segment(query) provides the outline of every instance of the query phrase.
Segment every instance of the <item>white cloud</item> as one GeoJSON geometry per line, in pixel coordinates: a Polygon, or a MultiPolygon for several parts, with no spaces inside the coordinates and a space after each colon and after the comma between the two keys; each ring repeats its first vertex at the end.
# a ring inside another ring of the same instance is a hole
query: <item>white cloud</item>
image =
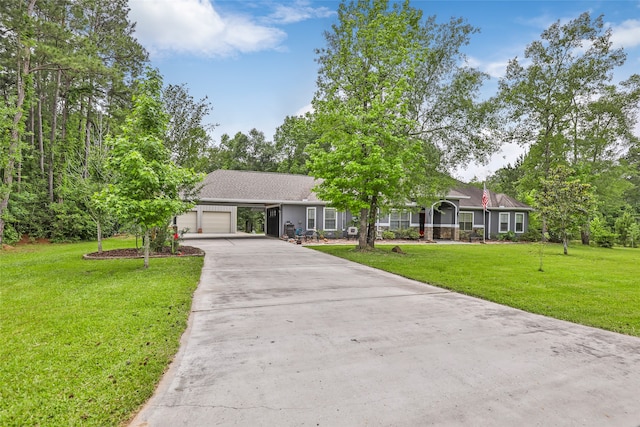
{"type": "Polygon", "coordinates": [[[308,113],[312,113],[314,110],[312,104],[307,104],[294,113],[294,116],[298,117],[299,116],[303,116],[307,114],[308,113]]]}
{"type": "Polygon", "coordinates": [[[153,54],[173,52],[212,57],[222,57],[237,54],[278,48],[281,42],[287,37],[282,30],[272,27],[258,24],[248,17],[240,15],[220,15],[209,0],[130,0],[131,14],[132,20],[137,22],[136,35],[141,43],[153,54]]]}
{"type": "Polygon", "coordinates": [[[640,45],[640,20],[634,19],[629,19],[616,26],[612,24],[612,33],[611,40],[614,46],[628,48],[634,47],[640,45]]]}
{"type": "Polygon", "coordinates": [[[487,74],[492,78],[496,78],[498,79],[504,77],[509,60],[509,59],[500,60],[496,61],[486,62],[474,57],[468,56],[467,59],[467,64],[471,67],[476,68],[483,72],[487,74]]]}
{"type": "Polygon", "coordinates": [[[296,23],[313,18],[325,18],[333,15],[335,12],[325,7],[315,8],[311,7],[308,1],[300,0],[302,1],[297,1],[290,5],[278,4],[275,7],[275,11],[269,15],[266,21],[282,24],[296,23]]]}

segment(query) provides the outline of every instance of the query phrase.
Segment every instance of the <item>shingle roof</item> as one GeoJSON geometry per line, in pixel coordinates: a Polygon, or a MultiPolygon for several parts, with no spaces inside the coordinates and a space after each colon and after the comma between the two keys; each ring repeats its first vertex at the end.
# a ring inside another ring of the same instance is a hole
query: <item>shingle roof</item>
{"type": "MultiPolygon", "coordinates": [[[[460,183],[455,189],[449,192],[447,198],[456,199],[460,199],[460,207],[469,208],[482,208],[482,199],[483,189],[478,188],[467,184],[460,183]]],[[[488,204],[488,208],[525,209],[531,210],[531,207],[505,194],[492,192],[488,188],[487,190],[489,198],[488,204]]]]}
{"type": "MultiPolygon", "coordinates": [[[[310,202],[318,204],[325,204],[325,202],[318,199],[312,188],[322,181],[309,176],[279,173],[229,170],[216,170],[205,177],[199,196],[201,201],[237,203],[241,202],[261,204],[294,203],[310,202]]],[[[482,194],[483,190],[460,182],[457,186],[449,191],[447,198],[459,200],[462,208],[482,208],[482,194]]],[[[488,190],[489,196],[488,208],[504,208],[531,209],[529,206],[501,193],[495,193],[488,190]]]]}
{"type": "Polygon", "coordinates": [[[226,170],[216,170],[205,177],[202,188],[199,195],[201,200],[226,201],[248,201],[260,203],[300,202],[305,201],[325,203],[319,201],[312,189],[318,182],[312,177],[301,175],[248,171],[226,170]]]}

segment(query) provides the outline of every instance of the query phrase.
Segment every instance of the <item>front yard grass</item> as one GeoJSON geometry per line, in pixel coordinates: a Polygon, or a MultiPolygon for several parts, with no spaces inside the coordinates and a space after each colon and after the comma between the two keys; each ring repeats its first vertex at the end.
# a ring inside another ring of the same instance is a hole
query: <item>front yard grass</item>
{"type": "MultiPolygon", "coordinates": [[[[0,252],[0,426],[116,426],[127,420],[152,394],[168,364],[178,349],[179,339],[185,328],[191,304],[191,298],[199,280],[203,257],[152,259],[148,270],[144,270],[142,259],[102,260],[89,261],[81,259],[83,253],[95,252],[97,245],[93,243],[28,245],[0,252]]],[[[104,242],[104,249],[135,247],[132,239],[109,239],[104,242]]]]}
{"type": "Polygon", "coordinates": [[[377,246],[374,252],[358,252],[351,246],[313,246],[314,249],[450,290],[485,299],[534,313],[635,336],[640,336],[640,249],[620,248],[608,249],[576,245],[569,247],[569,255],[563,255],[561,246],[549,244],[543,246],[543,272],[538,271],[540,244],[482,244],[467,245],[423,244],[419,245],[400,245],[405,255],[390,252],[391,246],[377,246]]]}

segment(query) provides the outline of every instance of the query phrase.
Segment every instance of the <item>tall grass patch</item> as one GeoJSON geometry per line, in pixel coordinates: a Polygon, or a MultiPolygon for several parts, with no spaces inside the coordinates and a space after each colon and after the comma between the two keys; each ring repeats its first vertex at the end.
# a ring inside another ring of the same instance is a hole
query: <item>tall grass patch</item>
{"type": "MultiPolygon", "coordinates": [[[[128,419],[133,412],[151,396],[155,387],[178,348],[180,335],[185,330],[193,293],[199,280],[203,259],[199,257],[151,259],[151,269],[145,270],[141,259],[125,260],[82,260],[82,254],[95,251],[95,243],[30,245],[0,252],[1,275],[0,288],[0,355],[2,362],[0,374],[0,426],[46,425],[51,426],[81,425],[86,426],[117,425],[128,419]]],[[[131,240],[111,239],[104,242],[105,249],[134,246],[131,240]]]]}
{"type": "Polygon", "coordinates": [[[341,246],[313,246],[314,249],[397,274],[426,283],[524,310],[582,324],[640,337],[640,250],[620,247],[609,249],[576,245],[570,247],[569,255],[563,255],[561,246],[550,244],[541,247],[537,244],[436,245],[401,245],[405,255],[390,252],[390,246],[378,246],[378,250],[371,252],[358,252],[353,247],[341,246]],[[544,271],[538,271],[540,250],[543,251],[544,271]]]}

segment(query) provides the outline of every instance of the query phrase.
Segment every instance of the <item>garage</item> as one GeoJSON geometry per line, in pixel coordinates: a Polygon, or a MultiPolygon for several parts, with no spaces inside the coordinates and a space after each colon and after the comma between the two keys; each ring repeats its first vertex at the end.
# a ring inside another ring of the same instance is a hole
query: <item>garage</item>
{"type": "Polygon", "coordinates": [[[189,233],[197,233],[197,212],[191,211],[192,212],[187,212],[181,215],[176,218],[176,224],[179,231],[187,229],[189,233]]]}
{"type": "Polygon", "coordinates": [[[232,225],[231,216],[231,212],[216,212],[206,211],[202,213],[202,233],[229,233],[233,232],[232,225]]]}

